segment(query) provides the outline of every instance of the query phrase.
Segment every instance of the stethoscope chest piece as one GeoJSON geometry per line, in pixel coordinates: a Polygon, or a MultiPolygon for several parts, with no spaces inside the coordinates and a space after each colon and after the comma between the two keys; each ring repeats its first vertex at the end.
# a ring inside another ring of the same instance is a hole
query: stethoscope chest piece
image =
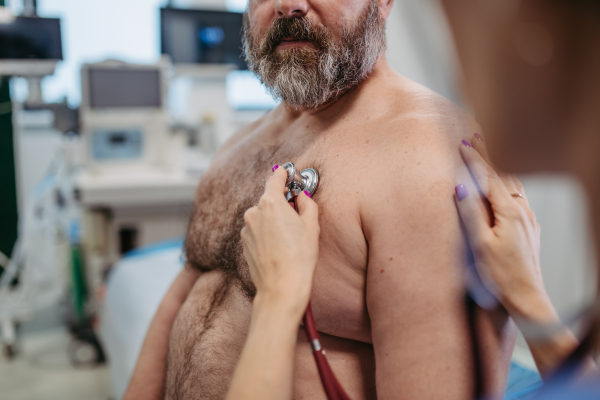
{"type": "Polygon", "coordinates": [[[312,196],[316,191],[318,186],[319,180],[319,174],[315,169],[311,168],[303,169],[300,174],[303,178],[303,189],[309,192],[312,196]]]}
{"type": "Polygon", "coordinates": [[[303,191],[308,191],[312,196],[316,192],[319,181],[319,173],[313,168],[307,168],[298,173],[295,164],[291,162],[287,162],[282,166],[288,174],[288,178],[286,184],[289,190],[287,196],[287,201],[297,196],[303,191]]]}

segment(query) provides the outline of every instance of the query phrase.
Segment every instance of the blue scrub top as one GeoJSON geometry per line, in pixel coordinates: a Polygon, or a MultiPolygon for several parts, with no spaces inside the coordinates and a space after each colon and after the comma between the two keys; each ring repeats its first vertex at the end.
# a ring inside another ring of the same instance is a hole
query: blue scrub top
{"type": "Polygon", "coordinates": [[[504,398],[503,400],[585,400],[591,399],[600,400],[600,377],[586,381],[578,382],[573,370],[567,370],[565,374],[557,376],[551,381],[544,384],[537,372],[522,366],[513,361],[510,366],[504,398]]]}
{"type": "Polygon", "coordinates": [[[557,388],[554,390],[546,390],[542,392],[536,397],[533,399],[538,400],[596,400],[600,399],[600,386],[594,385],[575,387],[567,387],[557,388]]]}
{"type": "Polygon", "coordinates": [[[591,379],[579,382],[574,378],[573,374],[568,374],[567,378],[563,379],[559,376],[544,385],[544,386],[535,399],[540,400],[596,400],[600,399],[600,377],[595,377],[591,379]]]}

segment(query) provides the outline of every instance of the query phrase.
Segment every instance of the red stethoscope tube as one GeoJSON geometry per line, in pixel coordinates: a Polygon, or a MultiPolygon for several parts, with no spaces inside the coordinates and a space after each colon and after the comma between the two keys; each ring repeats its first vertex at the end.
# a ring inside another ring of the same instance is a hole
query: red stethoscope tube
{"type": "MultiPolygon", "coordinates": [[[[322,384],[328,400],[350,400],[350,398],[343,389],[330,367],[323,350],[312,312],[310,301],[303,317],[304,326],[312,349],[322,384]]],[[[295,196],[288,201],[297,212],[298,210],[295,196]]]]}

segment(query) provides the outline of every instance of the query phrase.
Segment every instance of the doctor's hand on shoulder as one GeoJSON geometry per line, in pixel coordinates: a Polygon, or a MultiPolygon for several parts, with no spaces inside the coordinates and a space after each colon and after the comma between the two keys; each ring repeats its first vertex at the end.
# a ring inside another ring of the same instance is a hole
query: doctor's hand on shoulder
{"type": "MultiPolygon", "coordinates": [[[[513,175],[496,172],[488,163],[488,156],[482,136],[476,133],[471,142],[463,141],[460,152],[470,172],[469,177],[459,178],[455,198],[457,207],[467,232],[469,244],[473,252],[478,273],[490,291],[494,293],[513,319],[533,326],[560,326],[561,321],[551,302],[544,286],[540,266],[540,227],[533,212],[530,207],[521,182],[513,175]]],[[[541,342],[527,340],[541,375],[548,376],[578,344],[575,338],[566,328],[541,342]]]]}
{"type": "Polygon", "coordinates": [[[245,257],[248,263],[251,276],[257,290],[257,298],[284,307],[300,320],[309,302],[313,276],[319,253],[319,238],[320,230],[318,218],[318,207],[307,192],[300,193],[297,200],[298,213],[285,199],[287,174],[285,169],[274,166],[274,173],[266,183],[265,192],[256,206],[247,210],[244,216],[245,226],[241,233],[245,257]]]}

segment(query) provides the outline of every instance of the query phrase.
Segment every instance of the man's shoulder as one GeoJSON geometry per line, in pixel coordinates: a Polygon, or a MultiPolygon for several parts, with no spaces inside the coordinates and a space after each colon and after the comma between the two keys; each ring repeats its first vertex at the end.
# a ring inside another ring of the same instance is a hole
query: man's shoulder
{"type": "Polygon", "coordinates": [[[367,181],[377,196],[370,196],[367,207],[375,208],[386,205],[387,199],[395,199],[401,203],[404,210],[415,215],[427,214],[438,218],[440,214],[431,212],[432,208],[447,211],[453,207],[452,196],[458,172],[464,166],[460,153],[461,140],[471,138],[479,129],[477,123],[464,111],[449,100],[425,87],[398,75],[397,79],[390,80],[385,91],[385,112],[379,118],[378,127],[371,132],[375,139],[370,140],[370,144],[378,144],[371,154],[376,161],[377,168],[367,181]]]}
{"type": "Polygon", "coordinates": [[[413,176],[417,176],[420,165],[429,166],[426,170],[429,176],[453,173],[462,162],[458,149],[463,139],[469,139],[481,129],[473,118],[459,106],[428,88],[392,71],[390,71],[372,88],[370,93],[377,105],[377,116],[373,121],[373,127],[370,131],[373,137],[371,142],[383,144],[379,148],[381,162],[387,163],[389,168],[404,168],[413,176]]]}
{"type": "Polygon", "coordinates": [[[377,97],[377,101],[381,103],[383,112],[380,117],[380,123],[387,127],[381,133],[394,136],[408,128],[414,131],[423,131],[440,135],[439,139],[461,138],[465,131],[476,131],[480,129],[475,121],[467,112],[450,100],[430,89],[399,74],[393,72],[387,74],[375,90],[380,93],[377,97]]]}

